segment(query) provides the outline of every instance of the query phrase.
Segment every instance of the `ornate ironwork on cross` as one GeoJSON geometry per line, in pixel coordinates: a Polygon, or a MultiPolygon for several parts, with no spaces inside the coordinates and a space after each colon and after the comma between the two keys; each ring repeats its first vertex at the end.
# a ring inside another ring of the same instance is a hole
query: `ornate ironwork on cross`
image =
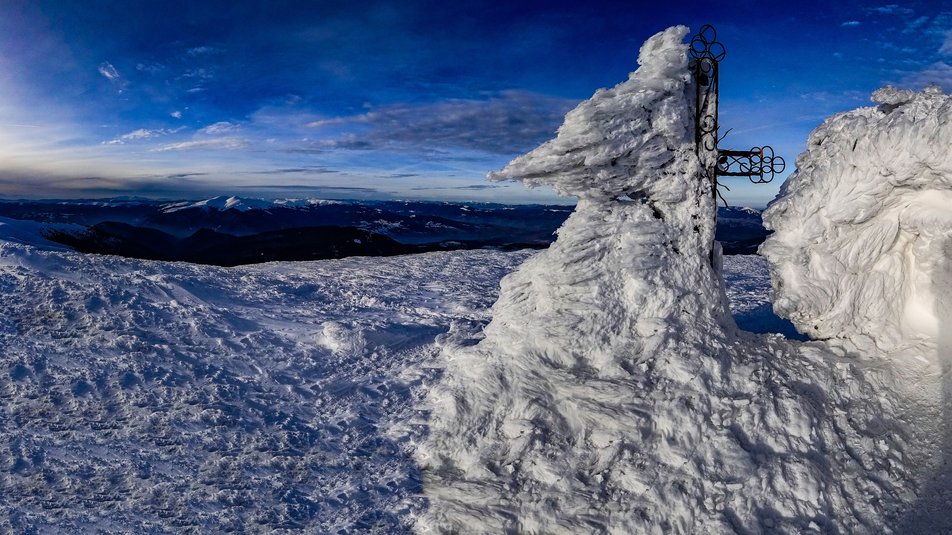
{"type": "Polygon", "coordinates": [[[785,170],[784,158],[776,156],[771,146],[754,147],[748,150],[729,150],[721,149],[717,146],[721,139],[718,134],[718,99],[719,65],[726,55],[726,49],[717,39],[716,30],[710,25],[704,25],[692,39],[689,50],[691,65],[696,81],[695,136],[697,154],[705,170],[705,175],[711,182],[713,196],[718,197],[718,176],[738,176],[747,177],[754,183],[770,183],[775,175],[785,170]]]}

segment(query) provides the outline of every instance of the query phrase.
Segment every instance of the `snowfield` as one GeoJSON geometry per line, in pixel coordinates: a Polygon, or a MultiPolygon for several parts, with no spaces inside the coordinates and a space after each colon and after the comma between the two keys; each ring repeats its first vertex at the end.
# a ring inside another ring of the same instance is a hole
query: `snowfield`
{"type": "MultiPolygon", "coordinates": [[[[499,280],[532,252],[468,251],[225,268],[137,260],[45,250],[22,242],[43,243],[30,223],[9,220],[0,230],[0,459],[0,532],[176,533],[193,529],[203,532],[232,530],[264,533],[303,529],[317,533],[410,533],[415,518],[426,505],[411,448],[424,432],[427,419],[414,408],[440,373],[435,357],[446,339],[478,338],[497,294],[499,280]]],[[[761,290],[769,288],[766,263],[758,257],[728,257],[728,269],[735,280],[759,281],[761,290]]],[[[736,293],[738,311],[745,314],[767,302],[767,294],[746,290],[736,293]]]]}
{"type": "Polygon", "coordinates": [[[438,351],[436,340],[451,330],[478,331],[496,295],[499,278],[530,254],[475,251],[302,263],[269,264],[231,269],[48,251],[0,240],[0,475],[0,531],[14,533],[46,532],[161,533],[239,531],[268,533],[304,528],[313,533],[409,532],[413,513],[423,508],[419,473],[407,449],[426,423],[413,406],[439,372],[430,361],[438,351]]]}

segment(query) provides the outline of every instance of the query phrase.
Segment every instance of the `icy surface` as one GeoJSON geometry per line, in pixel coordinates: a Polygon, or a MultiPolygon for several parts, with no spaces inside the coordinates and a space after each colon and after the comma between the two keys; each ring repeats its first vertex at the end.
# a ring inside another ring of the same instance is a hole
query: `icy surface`
{"type": "Polygon", "coordinates": [[[427,361],[437,352],[436,339],[454,325],[457,330],[485,323],[500,277],[529,254],[476,251],[258,266],[232,269],[45,251],[14,242],[0,225],[0,399],[0,533],[214,533],[228,531],[270,533],[302,529],[311,533],[365,532],[398,533],[410,531],[413,513],[424,506],[418,473],[406,444],[423,429],[413,406],[438,371],[427,361]]]}
{"type": "Polygon", "coordinates": [[[444,379],[429,394],[430,434],[418,452],[430,505],[417,527],[423,532],[612,533],[880,533],[889,530],[912,499],[917,477],[907,460],[912,438],[893,368],[876,354],[864,355],[820,343],[794,344],[778,336],[759,336],[738,331],[727,308],[716,247],[712,253],[714,208],[708,182],[700,178],[693,133],[693,85],[687,67],[684,27],[674,27],[653,37],[642,47],[638,70],[615,88],[600,91],[569,113],[556,138],[518,159],[492,177],[522,179],[529,185],[551,184],[561,193],[581,198],[553,245],[505,277],[482,341],[446,339],[444,379]]]}
{"type": "Polygon", "coordinates": [[[770,263],[776,297],[774,308],[812,338],[826,339],[829,345],[888,359],[902,381],[891,395],[902,398],[908,420],[915,421],[914,434],[920,451],[908,461],[926,479],[936,479],[920,491],[916,510],[906,517],[899,532],[952,531],[949,449],[952,439],[952,386],[948,373],[952,366],[952,210],[952,98],[931,87],[921,92],[886,87],[876,91],[872,99],[880,105],[842,113],[828,119],[810,135],[807,150],[797,159],[797,169],[781,190],[781,197],[764,212],[765,225],[777,231],[760,248],[770,263]]]}
{"type": "Polygon", "coordinates": [[[815,338],[848,338],[865,345],[874,343],[885,351],[936,336],[940,329],[939,302],[949,302],[945,273],[952,269],[949,253],[952,248],[952,150],[952,98],[931,91],[919,93],[886,88],[877,91],[873,97],[883,105],[835,115],[810,135],[808,150],[798,158],[798,170],[785,184],[781,198],[764,213],[765,225],[777,231],[761,250],[771,262],[776,285],[778,312],[790,318],[800,330],[815,338]]]}
{"type": "MultiPolygon", "coordinates": [[[[529,256],[527,252],[472,251],[259,266],[229,269],[40,250],[15,241],[35,224],[11,220],[0,232],[0,400],[0,532],[54,532],[151,533],[218,532],[230,528],[250,532],[407,532],[424,506],[419,473],[408,453],[408,440],[418,440],[425,423],[412,408],[439,374],[435,357],[445,340],[473,338],[486,323],[501,277],[529,256]]],[[[767,269],[760,262],[728,262],[729,281],[765,281],[767,269]]],[[[754,310],[767,296],[727,286],[737,311],[754,310]]]]}

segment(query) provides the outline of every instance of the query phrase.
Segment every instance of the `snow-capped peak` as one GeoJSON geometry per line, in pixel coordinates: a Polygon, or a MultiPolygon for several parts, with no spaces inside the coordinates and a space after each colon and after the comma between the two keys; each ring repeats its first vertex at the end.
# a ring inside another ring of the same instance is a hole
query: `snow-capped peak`
{"type": "Polygon", "coordinates": [[[339,204],[339,201],[312,198],[304,199],[276,199],[272,200],[257,198],[249,198],[223,195],[200,201],[187,201],[168,204],[163,206],[162,212],[169,213],[187,209],[198,208],[212,209],[221,211],[228,210],[234,210],[242,212],[253,210],[265,210],[277,207],[290,208],[303,208],[320,205],[339,204]]]}

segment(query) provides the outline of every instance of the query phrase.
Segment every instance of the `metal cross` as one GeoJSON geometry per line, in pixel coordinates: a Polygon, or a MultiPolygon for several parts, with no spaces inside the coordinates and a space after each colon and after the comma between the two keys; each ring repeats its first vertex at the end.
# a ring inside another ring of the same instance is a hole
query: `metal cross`
{"type": "Polygon", "coordinates": [[[705,170],[705,175],[710,181],[715,200],[718,195],[718,176],[743,176],[758,184],[771,182],[776,174],[781,173],[785,170],[785,162],[783,158],[775,155],[771,146],[755,147],[748,150],[723,150],[718,147],[719,140],[718,134],[718,99],[719,63],[726,55],[725,47],[717,40],[716,31],[711,25],[704,25],[691,40],[689,52],[696,83],[695,137],[697,154],[705,170]]]}

